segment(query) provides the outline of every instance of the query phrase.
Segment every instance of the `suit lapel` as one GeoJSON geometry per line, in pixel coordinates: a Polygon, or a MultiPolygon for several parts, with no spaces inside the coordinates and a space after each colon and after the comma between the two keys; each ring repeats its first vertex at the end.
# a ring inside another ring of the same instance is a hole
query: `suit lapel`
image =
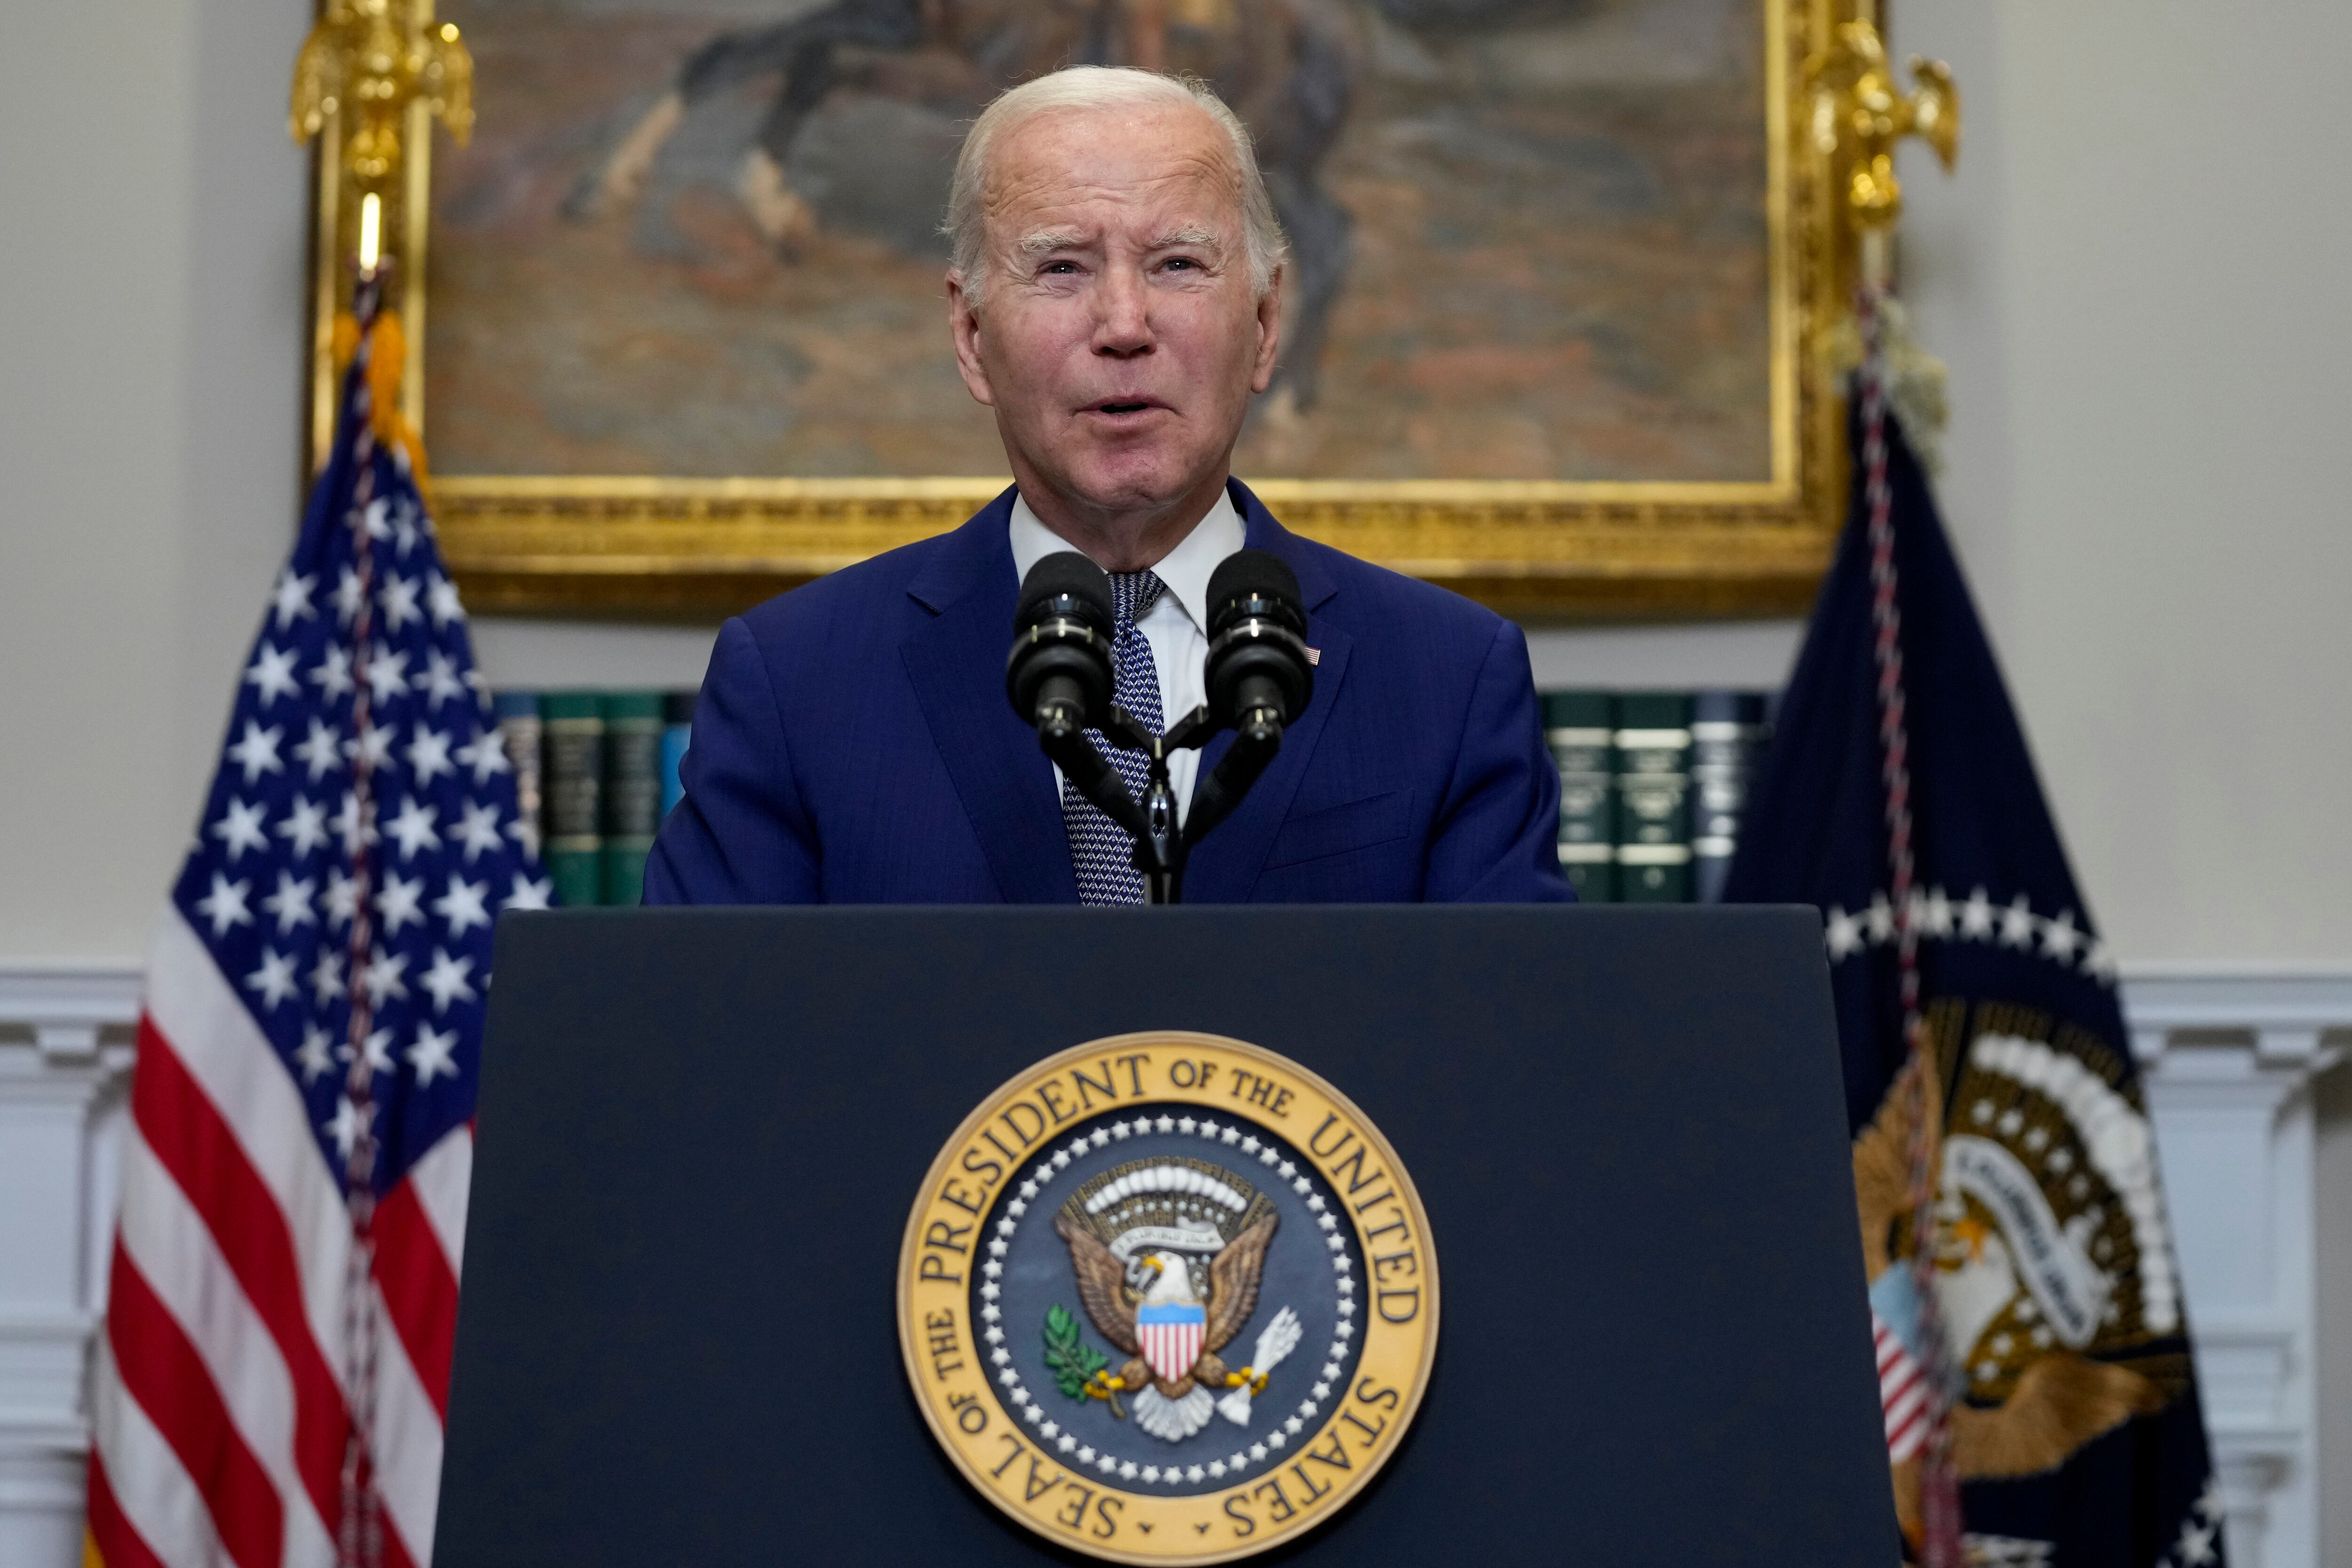
{"type": "MultiPolygon", "coordinates": [[[[1186,877],[1186,899],[1200,902],[1232,902],[1245,900],[1270,852],[1339,694],[1349,665],[1353,638],[1317,613],[1338,594],[1337,584],[1319,559],[1297,537],[1280,526],[1253,493],[1236,479],[1229,486],[1244,518],[1246,546],[1276,553],[1297,574],[1308,619],[1307,644],[1318,651],[1312,698],[1305,713],[1286,731],[1279,753],[1234,813],[1202,840],[1191,858],[1186,877]]],[[[1204,750],[1201,765],[1204,776],[1231,745],[1230,731],[1204,750]]]]}
{"type": "Polygon", "coordinates": [[[946,540],[907,590],[930,615],[901,645],[903,661],[941,758],[1005,901],[1076,903],[1078,893],[1051,764],[1005,699],[1003,674],[1018,588],[1007,532],[1013,491],[1009,489],[946,540]]]}

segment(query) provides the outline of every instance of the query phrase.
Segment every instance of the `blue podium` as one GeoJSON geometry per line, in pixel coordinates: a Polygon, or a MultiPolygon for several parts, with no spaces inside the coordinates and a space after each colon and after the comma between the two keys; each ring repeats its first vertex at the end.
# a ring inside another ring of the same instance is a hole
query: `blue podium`
{"type": "MultiPolygon", "coordinates": [[[[894,1300],[909,1212],[941,1147],[994,1089],[1055,1051],[1132,1031],[1199,1030],[1276,1051],[1336,1087],[1381,1130],[1416,1183],[1443,1279],[1443,1321],[1420,1411],[1385,1466],[1340,1511],[1264,1560],[1313,1564],[1568,1563],[1884,1568],[1897,1556],[1831,1004],[1816,913],[1804,909],[1186,907],[1127,910],[1053,909],[589,910],[507,917],[499,928],[436,1550],[439,1568],[598,1568],[686,1563],[1029,1564],[1087,1560],[993,1509],[950,1460],[908,1389],[894,1300]]],[[[1138,1562],[1164,1544],[1129,1536],[1138,1562]]]]}

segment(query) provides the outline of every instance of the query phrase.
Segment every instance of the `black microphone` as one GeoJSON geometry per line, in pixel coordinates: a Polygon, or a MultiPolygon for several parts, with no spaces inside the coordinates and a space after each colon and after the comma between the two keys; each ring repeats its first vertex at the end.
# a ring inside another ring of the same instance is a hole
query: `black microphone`
{"type": "Polygon", "coordinates": [[[1278,752],[1286,727],[1297,719],[1313,697],[1313,668],[1304,639],[1307,624],[1296,575],[1283,561],[1265,551],[1245,550],[1226,558],[1213,574],[1208,592],[1210,643],[1205,668],[1209,721],[1216,727],[1235,729],[1235,740],[1213,770],[1197,782],[1183,829],[1188,847],[1231,814],[1278,752]]]}
{"type": "Polygon", "coordinates": [[[1304,640],[1307,623],[1296,574],[1279,557],[1261,550],[1244,550],[1226,558],[1213,572],[1208,587],[1208,650],[1204,675],[1211,714],[1220,726],[1277,734],[1306,709],[1313,692],[1313,669],[1304,640]]]}
{"type": "Polygon", "coordinates": [[[1114,680],[1111,647],[1115,622],[1109,580],[1097,565],[1077,552],[1059,552],[1042,558],[1029,572],[1021,587],[1006,673],[1007,694],[1023,721],[1035,728],[1041,748],[1078,792],[1139,840],[1149,831],[1145,817],[1123,779],[1086,733],[1111,717],[1114,680]]]}
{"type": "Polygon", "coordinates": [[[1006,675],[1007,695],[1024,722],[1039,728],[1041,741],[1060,740],[1097,723],[1108,714],[1114,687],[1110,648],[1114,625],[1113,603],[1108,576],[1091,560],[1077,552],[1061,552],[1044,556],[1027,574],[1020,592],[1006,675]]]}

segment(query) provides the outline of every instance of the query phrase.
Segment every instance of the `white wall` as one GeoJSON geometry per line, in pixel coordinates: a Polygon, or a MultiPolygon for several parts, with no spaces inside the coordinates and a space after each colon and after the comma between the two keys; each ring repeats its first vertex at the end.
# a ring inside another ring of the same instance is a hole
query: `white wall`
{"type": "Polygon", "coordinates": [[[1914,207],[1903,258],[1924,336],[1952,363],[1955,407],[1946,497],[2089,898],[2126,961],[2336,961],[2352,957],[2352,540],[2344,410],[2352,395],[2352,295],[2341,283],[2352,224],[2352,108],[2336,68],[2352,41],[2352,9],[2323,0],[2256,0],[2223,6],[2177,0],[1896,0],[1896,46],[1949,58],[1968,96],[1961,173],[1948,184],[1921,152],[1903,163],[1914,207]]]}
{"type": "Polygon", "coordinates": [[[306,163],[284,131],[289,65],[310,14],[304,0],[80,0],[71,5],[13,4],[0,31],[0,956],[110,960],[136,952],[192,826],[243,651],[293,522],[306,163]]]}

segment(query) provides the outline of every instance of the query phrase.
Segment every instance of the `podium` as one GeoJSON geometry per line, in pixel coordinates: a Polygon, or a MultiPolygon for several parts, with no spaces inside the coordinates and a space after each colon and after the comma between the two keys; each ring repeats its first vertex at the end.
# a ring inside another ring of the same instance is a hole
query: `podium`
{"type": "Polygon", "coordinates": [[[1333,1518],[1262,1560],[1328,1565],[1580,1563],[1884,1568],[1897,1552],[1862,1267],[1839,1060],[1817,913],[1801,909],[1196,906],[1130,910],[1047,909],[590,910],[509,916],[499,926],[435,1561],[443,1568],[601,1568],[679,1563],[1040,1564],[1087,1561],[1014,1523],[977,1494],[925,1425],[902,1363],[894,1295],[908,1215],[943,1143],[998,1085],[1066,1047],[1140,1030],[1202,1030],[1277,1051],[1339,1089],[1381,1131],[1417,1184],[1444,1281],[1436,1357],[1418,1414],[1382,1470],[1333,1518]]]}

